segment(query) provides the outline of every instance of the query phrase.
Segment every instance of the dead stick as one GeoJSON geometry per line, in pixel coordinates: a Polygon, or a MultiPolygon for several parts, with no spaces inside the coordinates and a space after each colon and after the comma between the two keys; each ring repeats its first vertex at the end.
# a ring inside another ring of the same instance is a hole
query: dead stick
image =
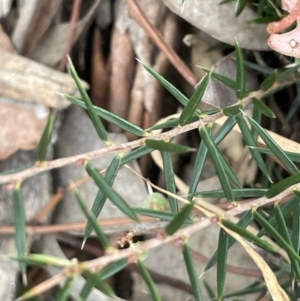
{"type": "Polygon", "coordinates": [[[129,8],[128,13],[129,17],[131,18],[138,24],[147,32],[149,36],[158,48],[165,54],[172,64],[186,80],[190,84],[194,87],[198,82],[196,77],[191,71],[185,64],[177,54],[164,40],[161,34],[148,20],[135,1],[136,0],[126,0],[129,8]]]}

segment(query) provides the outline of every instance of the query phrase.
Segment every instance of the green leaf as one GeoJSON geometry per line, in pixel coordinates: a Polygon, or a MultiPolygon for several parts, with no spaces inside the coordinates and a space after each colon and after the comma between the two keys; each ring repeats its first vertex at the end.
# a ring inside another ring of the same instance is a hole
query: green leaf
{"type": "Polygon", "coordinates": [[[88,113],[95,128],[97,132],[97,133],[102,141],[107,142],[108,140],[107,133],[101,121],[98,117],[90,99],[80,80],[76,71],[70,59],[69,60],[69,69],[72,76],[75,81],[76,84],[84,102],[86,105],[88,113]]]}
{"type": "Polygon", "coordinates": [[[289,68],[284,71],[279,73],[278,76],[278,81],[281,82],[285,80],[291,76],[294,75],[295,72],[300,68],[300,64],[298,64],[294,66],[289,68]]]}
{"type": "MultiPolygon", "coordinates": [[[[289,234],[282,212],[278,204],[275,204],[274,207],[275,215],[279,231],[282,236],[289,245],[293,248],[293,245],[290,237],[289,234]]],[[[290,257],[292,268],[297,277],[297,279],[300,279],[300,270],[298,261],[293,258],[290,257]]]]}
{"type": "Polygon", "coordinates": [[[168,235],[171,235],[175,233],[185,222],[190,215],[192,211],[194,206],[194,202],[192,201],[191,203],[185,206],[184,207],[172,220],[166,227],[165,229],[165,233],[168,235]]]}
{"type": "Polygon", "coordinates": [[[39,162],[44,162],[46,159],[48,147],[51,141],[51,137],[53,129],[55,119],[56,115],[56,110],[53,110],[49,115],[48,119],[47,124],[43,132],[38,148],[37,153],[37,157],[39,162]]]}
{"type": "Polygon", "coordinates": [[[125,165],[126,164],[143,156],[144,155],[151,153],[153,150],[152,148],[148,148],[146,145],[142,145],[142,146],[128,153],[123,156],[121,161],[121,165],[125,165]]]}
{"type": "MultiPolygon", "coordinates": [[[[24,204],[20,188],[20,185],[16,185],[14,188],[14,212],[15,234],[15,241],[17,252],[19,257],[24,257],[26,253],[26,221],[24,204]]],[[[27,285],[26,270],[26,264],[22,262],[20,262],[20,269],[22,274],[23,282],[24,285],[27,285]]]]}
{"type": "Polygon", "coordinates": [[[213,139],[214,143],[217,145],[223,140],[232,129],[235,125],[236,124],[236,120],[234,116],[230,116],[232,117],[228,117],[227,119],[217,131],[214,136],[213,139]]]}
{"type": "MultiPolygon", "coordinates": [[[[107,169],[105,176],[105,180],[109,186],[112,186],[119,170],[121,163],[123,159],[121,155],[120,154],[114,157],[114,158],[107,169]]],[[[97,194],[93,204],[91,211],[97,219],[104,205],[107,198],[107,195],[100,189],[97,194]]],[[[87,224],[84,233],[84,242],[87,240],[90,235],[93,228],[92,224],[88,219],[87,224]]]]}
{"type": "Polygon", "coordinates": [[[237,105],[235,105],[227,107],[223,109],[223,114],[226,116],[234,116],[238,114],[239,112],[240,114],[240,110],[243,109],[243,105],[239,104],[237,105]]]}
{"type": "MultiPolygon", "coordinates": [[[[255,198],[264,196],[268,189],[256,188],[243,188],[241,189],[232,189],[235,198],[255,198]]],[[[196,192],[189,195],[187,196],[190,197],[198,197],[209,198],[224,198],[226,193],[222,190],[212,190],[210,191],[206,191],[196,192]]]]}
{"type": "Polygon", "coordinates": [[[237,122],[241,131],[243,138],[246,142],[246,143],[249,147],[249,150],[255,161],[256,161],[257,165],[263,173],[269,180],[272,184],[272,180],[270,177],[267,166],[266,165],[264,160],[259,152],[253,148],[251,147],[256,147],[256,143],[246,122],[243,117],[242,113],[240,112],[236,117],[237,122]]]}
{"type": "Polygon", "coordinates": [[[216,300],[220,301],[223,300],[223,293],[225,281],[226,273],[227,258],[228,252],[228,241],[229,237],[227,233],[222,229],[220,229],[219,236],[218,246],[217,257],[217,289],[218,299],[216,300]]]}
{"type": "MultiPolygon", "coordinates": [[[[126,258],[119,260],[112,263],[105,267],[101,272],[97,273],[97,275],[102,281],[110,277],[111,277],[123,269],[128,265],[128,259],[126,258]]],[[[80,301],[82,301],[86,300],[92,290],[94,286],[92,283],[87,281],[81,290],[80,295],[80,301]]]]}
{"type": "Polygon", "coordinates": [[[69,259],[60,258],[48,255],[42,254],[30,254],[26,256],[10,257],[10,258],[18,262],[25,263],[26,265],[44,267],[49,266],[64,267],[68,266],[70,263],[69,259]]]}
{"type": "Polygon", "coordinates": [[[210,300],[212,300],[216,299],[215,292],[213,288],[209,285],[209,283],[204,280],[203,283],[206,290],[210,298],[210,300]]]}
{"type": "Polygon", "coordinates": [[[153,281],[150,274],[144,265],[139,259],[136,263],[140,271],[142,277],[146,283],[150,291],[151,296],[154,301],[162,301],[162,299],[159,294],[157,290],[156,286],[153,281]]]}
{"type": "MultiPolygon", "coordinates": [[[[247,210],[239,220],[237,224],[237,226],[239,226],[243,228],[245,228],[252,222],[253,218],[252,212],[249,210],[247,210]]],[[[218,256],[218,248],[210,259],[206,266],[204,271],[206,271],[212,267],[217,262],[218,256]]],[[[228,251],[235,242],[235,240],[233,237],[229,236],[228,243],[228,251]]]]}
{"type": "MultiPolygon", "coordinates": [[[[297,153],[284,151],[287,156],[288,156],[291,161],[298,163],[300,163],[300,154],[297,153]]],[[[262,147],[255,147],[255,149],[262,153],[267,154],[271,156],[274,156],[274,154],[270,149],[262,147]]]]}
{"type": "Polygon", "coordinates": [[[105,233],[100,226],[96,217],[93,213],[93,212],[89,210],[82,196],[79,191],[75,188],[74,191],[76,198],[80,206],[82,211],[85,215],[95,231],[96,234],[103,247],[106,249],[110,247],[110,244],[108,239],[105,233]]]}
{"type": "MultiPolygon", "coordinates": [[[[281,210],[284,216],[285,216],[291,213],[293,209],[293,204],[295,196],[294,196],[286,203],[281,207],[281,210]]],[[[273,226],[276,226],[276,222],[275,215],[273,215],[269,218],[268,222],[273,226]]],[[[257,235],[259,237],[261,237],[265,235],[266,233],[265,229],[262,228],[257,235]]]]}
{"type": "Polygon", "coordinates": [[[201,81],[197,86],[195,91],[191,97],[189,101],[182,112],[179,118],[179,125],[182,126],[188,123],[190,119],[193,115],[197,108],[198,108],[206,89],[208,85],[209,81],[211,77],[211,72],[209,72],[201,81]]]}
{"type": "Polygon", "coordinates": [[[99,277],[103,280],[107,279],[111,277],[117,273],[125,268],[128,264],[128,258],[124,258],[113,262],[107,266],[99,273],[99,277]]]}
{"type": "Polygon", "coordinates": [[[276,118],[276,116],[272,110],[268,107],[260,100],[259,100],[256,98],[252,98],[252,101],[254,105],[261,113],[270,118],[276,118]]]}
{"type": "MultiPolygon", "coordinates": [[[[262,115],[260,110],[258,110],[258,108],[254,106],[253,111],[252,118],[259,124],[261,123],[262,115]]],[[[251,129],[251,133],[253,138],[257,145],[258,134],[252,126],[251,129]]]]}
{"type": "MultiPolygon", "coordinates": [[[[240,296],[248,296],[249,294],[253,294],[258,292],[262,292],[262,295],[265,295],[266,293],[266,286],[262,284],[258,283],[260,284],[255,286],[250,286],[240,290],[227,294],[226,294],[223,296],[224,300],[228,298],[240,296]]],[[[238,301],[237,299],[233,299],[233,300],[238,301]]]]}
{"type": "Polygon", "coordinates": [[[237,233],[241,236],[252,242],[258,246],[266,250],[267,251],[274,253],[278,253],[277,249],[275,248],[267,242],[260,238],[255,235],[242,227],[228,220],[222,219],[221,222],[225,227],[237,233]]]}
{"type": "MultiPolygon", "coordinates": [[[[172,213],[154,210],[153,209],[143,208],[132,207],[133,210],[138,214],[156,218],[161,220],[170,221],[174,219],[177,215],[172,213]]],[[[192,218],[190,217],[188,217],[183,223],[190,224],[194,222],[192,218]]]]}
{"type": "Polygon", "coordinates": [[[243,57],[242,52],[237,41],[235,42],[236,58],[236,98],[240,100],[244,98],[246,94],[246,88],[245,86],[246,82],[245,73],[245,69],[243,57]]]}
{"type": "Polygon", "coordinates": [[[94,274],[87,270],[83,272],[83,274],[88,281],[93,284],[93,286],[97,288],[105,294],[110,297],[115,298],[116,296],[114,292],[110,286],[104,281],[100,278],[98,274],[94,274]]]}
{"type": "Polygon", "coordinates": [[[293,201],[293,209],[292,224],[292,228],[291,239],[293,247],[297,253],[299,253],[300,247],[300,233],[299,235],[300,227],[300,200],[299,196],[296,196],[293,201]]]}
{"type": "MultiPolygon", "coordinates": [[[[99,107],[93,105],[93,108],[96,114],[100,117],[109,122],[118,126],[124,130],[140,137],[142,137],[147,136],[147,132],[137,125],[112,113],[106,110],[99,107]]],[[[87,105],[81,100],[69,95],[65,95],[66,98],[73,103],[85,109],[87,109],[87,105]]]]}
{"type": "MultiPolygon", "coordinates": [[[[162,156],[164,171],[164,176],[165,180],[166,188],[170,193],[176,194],[176,188],[174,176],[174,172],[172,162],[171,156],[169,152],[162,152],[162,156]]],[[[178,213],[178,205],[177,201],[174,197],[168,196],[168,198],[172,214],[173,213],[178,213]]]]}
{"type": "Polygon", "coordinates": [[[199,129],[199,130],[201,137],[206,145],[208,149],[208,152],[211,157],[212,160],[218,177],[222,187],[225,193],[226,197],[229,201],[234,202],[234,196],[227,176],[225,172],[224,166],[221,162],[221,158],[218,150],[208,133],[206,127],[203,127],[199,129]]]}
{"type": "Polygon", "coordinates": [[[237,17],[242,13],[248,2],[248,0],[238,0],[236,1],[235,12],[235,16],[237,17]]]}
{"type": "Polygon", "coordinates": [[[230,166],[223,154],[220,152],[218,148],[216,148],[219,153],[220,163],[222,165],[223,165],[225,172],[229,179],[234,184],[239,188],[242,188],[242,186],[237,176],[230,166]]]}
{"type": "Polygon", "coordinates": [[[130,208],[124,199],[106,182],[102,175],[98,172],[94,166],[89,163],[86,164],[86,169],[87,173],[91,176],[96,184],[111,201],[126,215],[132,219],[138,222],[140,221],[134,211],[130,208]]]}
{"type": "Polygon", "coordinates": [[[145,139],[145,145],[150,148],[161,151],[165,152],[169,152],[182,153],[194,151],[195,150],[187,146],[179,144],[167,142],[160,140],[145,139]]]}
{"type": "Polygon", "coordinates": [[[150,67],[138,60],[146,70],[158,80],[161,84],[163,86],[173,95],[175,99],[176,99],[184,106],[186,106],[189,100],[187,97],[174,86],[163,77],[150,67]]]}
{"type": "Polygon", "coordinates": [[[300,261],[300,257],[299,256],[295,251],[285,240],[271,224],[258,212],[255,210],[253,213],[254,217],[259,224],[265,229],[267,233],[274,238],[281,247],[288,253],[289,257],[294,259],[299,262],[300,261]]]}
{"type": "Polygon", "coordinates": [[[71,292],[73,281],[74,283],[74,277],[71,277],[67,279],[67,280],[60,291],[59,292],[56,298],[57,301],[64,301],[68,300],[68,298],[71,292]]]}
{"type": "Polygon", "coordinates": [[[189,247],[187,243],[185,242],[183,245],[183,254],[186,267],[188,272],[191,285],[193,293],[193,295],[196,301],[201,301],[202,299],[201,294],[198,277],[195,267],[195,264],[191,253],[189,247]]]}
{"type": "Polygon", "coordinates": [[[300,173],[287,177],[286,179],[285,179],[275,184],[269,189],[265,195],[267,198],[271,198],[277,195],[286,189],[295,184],[299,182],[300,182],[300,173]]]}
{"type": "Polygon", "coordinates": [[[245,67],[246,67],[259,72],[263,74],[270,74],[275,71],[273,70],[275,69],[266,66],[262,66],[255,63],[250,62],[246,61],[244,61],[244,63],[245,67]]]}
{"type": "MultiPolygon", "coordinates": [[[[234,90],[236,90],[236,81],[232,80],[232,79],[221,74],[213,71],[211,75],[218,80],[230,88],[234,90]]],[[[201,69],[208,73],[209,72],[211,72],[211,70],[203,67],[201,69]]]]}
{"type": "Polygon", "coordinates": [[[191,201],[193,197],[194,196],[190,196],[196,191],[203,169],[204,165],[207,155],[207,148],[206,144],[202,141],[201,141],[198,149],[194,165],[193,172],[191,178],[191,182],[189,188],[188,195],[188,199],[191,201]]]}
{"type": "Polygon", "coordinates": [[[276,68],[271,74],[267,76],[265,80],[261,83],[260,88],[260,89],[264,91],[268,91],[273,85],[276,81],[278,76],[278,72],[276,68]]]}
{"type": "Polygon", "coordinates": [[[298,169],[293,162],[292,162],[281,148],[271,137],[257,122],[248,116],[246,115],[252,126],[257,132],[259,135],[269,148],[274,154],[286,167],[292,174],[296,174],[300,172],[299,171],[298,169]]]}

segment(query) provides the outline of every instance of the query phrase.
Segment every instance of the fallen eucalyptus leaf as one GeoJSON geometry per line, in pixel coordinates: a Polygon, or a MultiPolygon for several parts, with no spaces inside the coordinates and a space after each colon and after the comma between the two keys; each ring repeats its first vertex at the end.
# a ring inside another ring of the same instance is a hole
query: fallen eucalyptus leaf
{"type": "MultiPolygon", "coordinates": [[[[23,102],[24,103],[33,103],[42,104],[49,107],[60,109],[67,107],[70,103],[61,95],[57,94],[57,92],[79,96],[80,96],[76,85],[71,76],[67,74],[57,71],[19,55],[0,49],[0,95],[9,99],[23,102]]],[[[87,88],[87,84],[83,85],[87,88]]]]}
{"type": "Polygon", "coordinates": [[[182,0],[162,0],[170,9],[188,22],[217,39],[230,45],[234,45],[236,40],[239,42],[241,48],[256,50],[269,50],[267,43],[268,34],[266,32],[266,26],[262,24],[248,24],[247,22],[252,20],[257,17],[255,13],[246,7],[238,18],[235,17],[235,1],[227,3],[223,5],[219,5],[220,0],[209,0],[211,1],[200,0],[196,1],[190,0],[185,1],[184,8],[182,12],[182,0]]]}

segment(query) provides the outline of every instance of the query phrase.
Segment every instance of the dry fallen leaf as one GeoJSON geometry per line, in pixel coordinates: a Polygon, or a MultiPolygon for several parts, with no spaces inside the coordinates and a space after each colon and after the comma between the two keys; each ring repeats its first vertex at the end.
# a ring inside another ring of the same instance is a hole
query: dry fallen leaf
{"type": "MultiPolygon", "coordinates": [[[[62,60],[66,47],[66,43],[70,29],[70,23],[62,22],[63,23],[54,24],[47,30],[37,45],[29,55],[29,59],[30,58],[43,64],[53,68],[62,60]]],[[[84,36],[84,32],[88,29],[92,22],[96,13],[96,9],[98,5],[101,0],[97,0],[88,2],[90,3],[89,7],[83,16],[77,23],[76,27],[76,31],[73,42],[74,44],[82,34],[84,36]]]]}
{"type": "Polygon", "coordinates": [[[38,144],[48,119],[49,111],[46,107],[40,104],[23,104],[18,102],[6,101],[0,97],[0,142],[1,140],[0,149],[0,160],[7,158],[19,149],[26,150],[34,149],[38,144]]]}
{"type": "MultiPolygon", "coordinates": [[[[0,49],[0,96],[10,99],[26,103],[38,103],[53,108],[61,109],[67,107],[70,103],[61,95],[56,93],[71,94],[80,97],[76,84],[70,75],[54,70],[24,57],[0,49]]],[[[83,85],[87,88],[87,83],[83,85]]]]}
{"type": "Polygon", "coordinates": [[[233,45],[235,44],[235,38],[239,43],[241,48],[257,50],[269,50],[267,43],[268,36],[266,32],[266,26],[261,24],[248,24],[247,22],[257,18],[256,14],[248,8],[246,7],[238,18],[235,17],[235,1],[227,3],[223,5],[219,5],[220,0],[212,0],[208,1],[204,0],[186,0],[182,12],[182,0],[161,0],[174,12],[196,27],[217,39],[228,44],[233,45]]]}
{"type": "Polygon", "coordinates": [[[288,296],[284,290],[281,287],[278,282],[276,277],[273,272],[268,265],[259,254],[252,249],[244,240],[243,238],[234,232],[229,230],[222,225],[220,223],[219,226],[223,228],[227,233],[236,239],[240,243],[262,272],[265,281],[268,289],[274,301],[288,301],[290,300],[288,296]]]}
{"type": "Polygon", "coordinates": [[[15,52],[13,45],[10,39],[3,29],[1,25],[0,26],[0,49],[3,49],[11,52],[15,52]]]}
{"type": "Polygon", "coordinates": [[[27,56],[36,45],[50,25],[53,17],[57,11],[62,1],[63,0],[38,1],[40,0],[25,0],[20,7],[19,17],[12,37],[15,46],[18,51],[18,53],[27,56]]]}

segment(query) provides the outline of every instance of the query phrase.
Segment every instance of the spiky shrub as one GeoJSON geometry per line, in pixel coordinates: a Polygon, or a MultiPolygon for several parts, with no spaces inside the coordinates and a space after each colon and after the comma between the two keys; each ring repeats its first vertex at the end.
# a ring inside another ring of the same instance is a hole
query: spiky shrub
{"type": "Polygon", "coordinates": [[[217,291],[213,292],[207,287],[213,300],[221,300],[227,297],[223,293],[226,274],[227,252],[236,241],[240,243],[262,272],[264,279],[238,292],[231,292],[231,297],[259,291],[263,293],[269,292],[274,300],[287,300],[297,298],[291,283],[300,281],[299,257],[300,233],[299,223],[300,217],[300,173],[295,163],[299,162],[300,154],[285,152],[260,124],[261,114],[274,119],[274,114],[263,102],[264,97],[288,85],[294,84],[298,78],[298,65],[284,71],[265,69],[266,76],[257,91],[248,91],[245,86],[245,65],[241,50],[236,42],[236,81],[209,70],[190,98],[186,96],[149,66],[143,65],[183,106],[183,111],[171,120],[145,130],[103,109],[93,106],[70,61],[70,71],[80,91],[82,100],[66,95],[69,101],[87,110],[100,139],[106,143],[107,148],[70,158],[66,161],[45,162],[55,116],[51,114],[39,146],[38,155],[39,164],[32,168],[0,177],[0,181],[14,183],[14,196],[17,257],[24,280],[27,266],[32,264],[55,265],[62,268],[62,272],[46,282],[26,292],[19,300],[33,297],[65,280],[57,300],[64,300],[68,297],[73,279],[78,274],[85,275],[86,283],[81,292],[80,300],[86,299],[92,288],[96,287],[109,296],[114,297],[115,293],[105,281],[108,275],[112,275],[127,265],[129,261],[135,261],[148,287],[153,300],[162,300],[149,272],[143,263],[144,253],[165,243],[175,242],[180,245],[195,300],[202,300],[202,294],[191,251],[189,247],[189,236],[211,224],[217,224],[220,228],[218,247],[205,268],[206,271],[217,263],[217,291]],[[99,188],[99,193],[91,209],[87,207],[80,191],[74,188],[74,194],[87,219],[84,240],[85,242],[93,229],[106,251],[105,255],[94,260],[83,262],[64,260],[40,254],[25,255],[26,246],[25,215],[20,187],[22,180],[39,172],[80,161],[84,164],[87,173],[99,188]],[[111,187],[120,167],[149,153],[154,150],[160,151],[162,156],[166,185],[166,189],[154,187],[168,196],[170,212],[162,211],[166,206],[160,195],[156,195],[150,200],[151,208],[133,208],[111,187]],[[139,223],[139,215],[151,216],[168,222],[160,236],[134,246],[131,240],[133,230],[127,238],[132,247],[127,249],[117,250],[110,246],[109,240],[97,220],[106,199],[110,199],[126,216],[139,223]],[[237,124],[253,158],[259,167],[265,186],[250,188],[244,188],[218,148],[218,145],[232,129],[237,124]],[[198,106],[212,76],[235,91],[238,102],[230,107],[212,112],[199,111],[198,106]],[[173,152],[188,152],[196,150],[196,157],[187,195],[179,197],[176,193],[176,187],[171,156],[173,152]],[[201,192],[196,192],[196,188],[203,170],[204,162],[209,154],[223,189],[201,192]],[[108,136],[100,117],[141,138],[119,146],[108,140],[108,136]],[[172,143],[172,139],[180,133],[197,130],[201,139],[199,147],[195,150],[188,146],[172,143]],[[290,175],[274,183],[263,154],[271,155],[290,175]],[[90,159],[117,150],[119,151],[108,167],[104,176],[90,163],[90,159]],[[285,263],[284,268],[277,266],[272,269],[258,253],[254,245],[265,251],[283,259],[285,263]],[[231,204],[226,212],[211,204],[198,199],[200,197],[225,197],[231,204]],[[213,136],[211,129],[213,124],[223,116],[228,116],[227,120],[213,136]],[[255,113],[252,118],[244,112],[244,107],[253,102],[255,113]],[[244,197],[253,198],[251,202],[240,204],[237,200],[244,197]],[[267,205],[271,208],[268,218],[260,208],[267,205]],[[255,220],[260,225],[259,231],[249,225],[255,220]],[[152,133],[154,129],[170,129],[162,133],[152,133]],[[258,136],[263,142],[264,148],[257,147],[258,136]],[[186,205],[179,211],[178,202],[182,202],[186,205]],[[279,201],[289,199],[282,207],[279,201]],[[200,217],[196,212],[201,212],[205,217],[200,217]]]}

